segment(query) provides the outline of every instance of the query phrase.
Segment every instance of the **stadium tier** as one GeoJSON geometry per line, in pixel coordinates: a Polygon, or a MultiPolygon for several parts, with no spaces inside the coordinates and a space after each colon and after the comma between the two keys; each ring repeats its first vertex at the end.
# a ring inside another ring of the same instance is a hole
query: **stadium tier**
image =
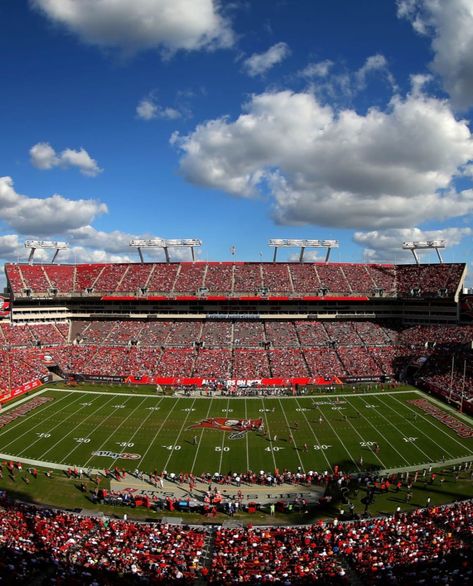
{"type": "Polygon", "coordinates": [[[470,500],[449,506],[420,509],[387,517],[349,522],[319,522],[312,525],[294,527],[280,526],[258,527],[194,527],[97,518],[3,502],[0,514],[0,575],[8,577],[9,583],[38,583],[45,574],[55,583],[96,584],[187,583],[232,584],[247,583],[256,584],[277,583],[289,585],[319,583],[343,586],[349,584],[469,584],[472,578],[473,505],[470,500]]]}
{"type": "Polygon", "coordinates": [[[465,264],[411,265],[391,265],[336,263],[325,264],[321,263],[222,263],[196,262],[192,263],[151,263],[52,265],[7,264],[5,269],[9,286],[13,300],[27,297],[34,298],[66,298],[86,296],[100,297],[111,296],[151,297],[156,296],[172,297],[195,296],[201,298],[220,296],[225,298],[258,297],[301,298],[319,296],[368,297],[388,297],[453,298],[459,291],[465,270],[465,264]]]}
{"type": "Polygon", "coordinates": [[[458,402],[462,392],[468,408],[473,389],[468,367],[461,390],[451,380],[457,378],[471,350],[472,326],[459,325],[459,299],[466,271],[465,264],[397,265],[338,263],[276,263],[197,262],[191,263],[134,263],[62,265],[6,264],[10,309],[0,324],[0,387],[3,398],[21,393],[43,382],[51,373],[68,378],[163,384],[243,384],[284,386],[311,384],[327,385],[365,381],[381,381],[413,373],[425,386],[458,402]],[[456,363],[452,365],[452,356],[457,353],[456,363]]]}
{"type": "Polygon", "coordinates": [[[146,320],[81,320],[47,323],[20,324],[0,323],[0,388],[3,396],[9,396],[9,390],[31,388],[31,384],[38,384],[52,371],[68,378],[100,380],[106,377],[117,382],[133,382],[197,384],[225,381],[235,384],[250,381],[254,384],[337,384],[342,382],[381,381],[400,374],[408,368],[415,369],[417,378],[430,388],[458,402],[462,395],[468,408],[473,399],[473,373],[469,367],[463,374],[465,362],[470,359],[473,326],[419,325],[409,327],[376,321],[290,320],[266,321],[246,320],[171,320],[150,322],[146,320]]]}

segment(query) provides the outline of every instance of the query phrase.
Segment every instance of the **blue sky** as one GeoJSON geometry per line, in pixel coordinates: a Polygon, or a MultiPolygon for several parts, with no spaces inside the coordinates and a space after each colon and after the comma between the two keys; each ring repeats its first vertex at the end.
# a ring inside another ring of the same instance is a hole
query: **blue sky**
{"type": "MultiPolygon", "coordinates": [[[[448,239],[447,260],[470,262],[472,250],[473,175],[471,121],[473,101],[473,0],[213,0],[3,0],[0,4],[0,124],[0,262],[25,260],[24,239],[33,238],[66,240],[72,248],[61,256],[64,261],[136,260],[127,243],[133,237],[202,238],[202,260],[230,260],[232,244],[238,260],[270,260],[269,238],[336,238],[342,243],[332,259],[343,261],[404,261],[410,258],[399,249],[403,240],[448,239]]],[[[155,250],[147,259],[160,258],[155,250]]]]}

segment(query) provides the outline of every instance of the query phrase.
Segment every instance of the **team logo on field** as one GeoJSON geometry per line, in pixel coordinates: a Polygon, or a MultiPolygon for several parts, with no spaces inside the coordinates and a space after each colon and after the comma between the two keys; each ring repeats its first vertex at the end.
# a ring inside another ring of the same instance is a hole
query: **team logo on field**
{"type": "Polygon", "coordinates": [[[92,452],[93,457],[94,456],[107,457],[116,459],[137,460],[142,458],[140,454],[124,452],[125,453],[118,453],[110,451],[102,450],[92,452]]]}
{"type": "Polygon", "coordinates": [[[228,439],[230,440],[234,440],[243,439],[246,435],[247,432],[246,431],[243,431],[239,432],[233,432],[228,435],[228,439]]]}
{"type": "Polygon", "coordinates": [[[208,418],[192,425],[191,428],[203,428],[214,429],[227,432],[233,432],[229,435],[229,439],[239,439],[245,435],[248,431],[263,431],[264,427],[262,418],[254,419],[238,419],[220,418],[208,418]]]}

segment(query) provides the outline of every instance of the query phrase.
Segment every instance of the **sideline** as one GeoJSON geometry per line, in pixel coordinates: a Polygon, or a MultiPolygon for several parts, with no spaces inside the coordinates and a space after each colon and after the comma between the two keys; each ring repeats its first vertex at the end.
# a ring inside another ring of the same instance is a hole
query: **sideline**
{"type": "Polygon", "coordinates": [[[45,388],[38,391],[33,394],[27,396],[22,399],[15,401],[7,406],[5,407],[2,406],[0,410],[0,415],[32,399],[42,394],[47,391],[53,389],[45,388]]]}
{"type": "Polygon", "coordinates": [[[186,396],[182,394],[165,395],[159,394],[130,393],[120,392],[94,391],[73,389],[47,388],[42,391],[77,393],[106,395],[142,397],[169,398],[175,399],[179,398],[208,400],[212,398],[224,400],[241,399],[255,400],[268,399],[282,400],[299,399],[310,399],[314,400],[331,398],[335,401],[336,398],[364,396],[397,395],[415,393],[424,393],[416,389],[409,390],[387,391],[380,391],[361,393],[334,394],[298,395],[291,396],[283,395],[235,396],[225,396],[219,395],[205,396],[195,395],[186,396]]]}

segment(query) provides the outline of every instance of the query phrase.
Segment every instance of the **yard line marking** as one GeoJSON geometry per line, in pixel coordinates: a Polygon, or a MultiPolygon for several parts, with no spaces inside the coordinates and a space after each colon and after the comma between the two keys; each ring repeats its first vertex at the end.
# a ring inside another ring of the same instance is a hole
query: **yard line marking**
{"type": "Polygon", "coordinates": [[[195,403],[195,399],[194,399],[188,412],[187,413],[180,430],[174,441],[172,449],[166,462],[163,469],[166,470],[169,463],[173,455],[175,447],[183,430],[192,411],[193,406],[195,403]]]}
{"type": "MultiPolygon", "coordinates": [[[[145,417],[141,424],[136,428],[134,432],[131,436],[131,437],[126,441],[131,442],[136,435],[143,426],[147,421],[154,413],[154,411],[150,410],[149,414],[145,417]]],[[[118,457],[110,464],[110,468],[112,468],[114,464],[118,461],[118,457]]],[[[163,399],[163,397],[161,397],[159,402],[157,406],[159,406],[163,399]]]]}
{"type": "MultiPolygon", "coordinates": [[[[350,423],[349,424],[358,436],[362,441],[362,442],[366,442],[367,441],[353,424],[347,417],[346,422],[350,423]]],[[[383,467],[386,468],[386,466],[384,463],[375,451],[373,451],[374,456],[383,467]]],[[[347,398],[347,403],[349,403],[348,399],[347,398]]]]}
{"type": "MultiPolygon", "coordinates": [[[[378,435],[379,433],[386,442],[391,447],[395,450],[408,466],[412,465],[395,446],[388,441],[384,433],[383,433],[366,417],[362,414],[360,410],[355,406],[347,399],[348,404],[350,404],[361,417],[366,420],[371,427],[375,430],[378,435]]],[[[373,408],[374,411],[380,415],[393,427],[399,432],[399,429],[381,413],[376,410],[376,408],[373,408]]],[[[416,446],[428,459],[430,462],[430,457],[422,450],[416,446]]],[[[366,401],[364,404],[367,405],[366,401]]]]}
{"type": "MultiPolygon", "coordinates": [[[[70,403],[66,403],[66,405],[60,409],[56,411],[32,427],[20,435],[17,436],[11,441],[7,444],[2,446],[1,449],[5,448],[26,435],[31,434],[32,431],[41,426],[46,422],[52,418],[59,414],[70,405],[75,403],[80,400],[80,397],[70,403]]],[[[28,415],[24,420],[13,426],[9,429],[15,429],[19,425],[27,421],[31,418],[28,415]]],[[[62,399],[55,404],[57,405],[62,399]]],[[[50,402],[50,403],[54,404],[54,401],[50,402]]],[[[64,397],[65,400],[69,397],[64,397]]],[[[31,413],[35,412],[34,409],[31,413]]]]}
{"type": "Polygon", "coordinates": [[[269,440],[271,453],[273,458],[274,470],[276,470],[277,466],[274,452],[272,442],[272,438],[269,427],[264,403],[264,398],[261,397],[262,404],[263,408],[263,416],[265,420],[265,428],[267,432],[269,440]]]}
{"type": "MultiPolygon", "coordinates": [[[[319,440],[304,411],[301,410],[301,412],[306,421],[306,422],[314,437],[317,443],[317,445],[321,445],[319,440]]],[[[325,450],[320,450],[323,454],[328,465],[333,472],[333,468],[325,452],[325,450]]],[[[296,398],[296,402],[300,409],[300,404],[298,400],[296,398]]]]}
{"type": "Polygon", "coordinates": [[[317,408],[319,411],[321,415],[326,421],[331,428],[334,433],[337,437],[339,441],[347,453],[352,462],[354,463],[358,471],[361,471],[357,461],[355,460],[350,452],[341,438],[338,434],[328,418],[326,417],[320,407],[318,406],[317,408]]]}
{"type": "MultiPolygon", "coordinates": [[[[4,435],[9,431],[28,421],[34,415],[38,415],[38,413],[42,413],[54,405],[55,406],[70,397],[66,396],[56,400],[50,401],[44,404],[39,406],[31,411],[29,415],[20,417],[20,421],[12,425],[8,424],[3,432],[0,432],[0,437],[4,435]]],[[[35,428],[30,428],[28,432],[35,428]]],[[[3,408],[0,413],[4,412],[3,408]]],[[[56,411],[57,414],[61,411],[56,411]]],[[[43,422],[48,420],[46,418],[43,422]]]]}
{"type": "MultiPolygon", "coordinates": [[[[203,436],[204,430],[206,428],[202,428],[200,434],[194,457],[194,458],[190,472],[192,475],[197,459],[197,457],[200,447],[203,436]]],[[[214,398],[213,394],[212,397],[209,403],[209,405],[205,419],[209,419],[210,413],[214,398]]]]}
{"type": "MultiPolygon", "coordinates": [[[[418,451],[422,452],[429,462],[435,460],[435,458],[430,457],[423,449],[414,442],[413,441],[413,445],[418,449],[418,451]]],[[[375,408],[373,409],[386,420],[391,426],[396,428],[399,432],[399,429],[386,417],[379,411],[375,408]]],[[[408,423],[418,431],[420,431],[430,439],[432,439],[428,435],[424,433],[415,426],[412,425],[412,422],[408,421],[408,423]]],[[[394,409],[393,409],[381,399],[380,400],[382,403],[396,412],[394,409]]],[[[452,455],[444,449],[445,453],[450,456],[452,455]]],[[[397,450],[393,445],[393,448],[397,450]]]]}
{"type": "MultiPolygon", "coordinates": [[[[246,447],[247,467],[247,471],[251,470],[250,469],[249,458],[249,440],[248,433],[245,434],[246,447]]],[[[245,410],[245,418],[247,421],[248,417],[246,396],[244,400],[245,410]]]]}
{"type": "MultiPolygon", "coordinates": [[[[86,421],[91,417],[96,415],[96,413],[109,404],[113,397],[103,404],[98,406],[97,408],[84,419],[83,419],[75,426],[63,436],[55,443],[46,450],[46,451],[38,458],[42,460],[46,454],[52,450],[55,447],[62,442],[72,433],[86,421]]],[[[79,444],[78,444],[72,449],[71,453],[77,448],[79,444]]],[[[67,456],[61,459],[60,463],[64,462],[67,456]]],[[[76,410],[75,415],[80,410],[76,410]]]]}
{"type": "MultiPolygon", "coordinates": [[[[115,400],[115,396],[112,396],[109,401],[108,401],[101,406],[84,420],[80,423],[82,423],[87,420],[91,416],[96,414],[101,408],[106,406],[113,400],[115,400]]],[[[61,459],[61,463],[65,461],[76,449],[78,449],[81,444],[78,443],[68,454],[61,459]]],[[[106,418],[102,420],[102,424],[108,420],[120,408],[111,408],[113,409],[106,418]]],[[[89,438],[97,431],[97,427],[84,437],[89,438]]],[[[128,400],[130,399],[126,399],[125,404],[128,400]]],[[[68,436],[63,436],[66,437],[68,436]]]]}
{"type": "Polygon", "coordinates": [[[298,448],[293,435],[292,432],[290,425],[283,407],[281,402],[279,399],[280,406],[287,424],[289,433],[292,440],[292,443],[296,451],[300,464],[302,471],[305,472],[305,468],[299,453],[299,448],[298,448]]]}
{"type": "MultiPolygon", "coordinates": [[[[464,449],[465,449],[473,455],[473,451],[468,448],[463,444],[457,440],[446,431],[432,422],[427,416],[423,415],[420,411],[416,411],[408,405],[400,401],[395,397],[392,398],[412,412],[426,421],[435,428],[460,445],[464,449]]],[[[434,443],[444,452],[451,457],[453,457],[453,455],[437,442],[429,435],[425,432],[412,423],[412,426],[420,433],[426,436],[434,443]]],[[[395,410],[388,405],[386,405],[392,410],[395,410]]],[[[381,399],[381,402],[385,403],[381,399]]]]}
{"type": "MultiPolygon", "coordinates": [[[[222,465],[224,450],[225,439],[226,435],[225,432],[222,432],[222,441],[220,457],[219,466],[219,475],[221,472],[222,465]]],[[[229,401],[231,400],[227,399],[227,403],[226,410],[227,415],[228,415],[229,401]]]]}
{"type": "MultiPolygon", "coordinates": [[[[44,433],[49,433],[49,434],[62,425],[72,417],[76,415],[79,411],[86,408],[86,406],[82,406],[76,410],[64,419],[63,419],[58,423],[51,428],[50,428],[44,433]]],[[[42,438],[40,437],[31,443],[29,443],[27,447],[19,452],[18,455],[21,455],[32,448],[36,443],[40,442],[42,438]]],[[[80,398],[69,404],[70,405],[76,403],[80,398]]],[[[37,426],[31,428],[34,429],[44,422],[40,422],[37,426]]],[[[24,435],[29,432],[27,432],[21,435],[24,435]]],[[[51,416],[47,419],[49,419],[53,416],[51,416]]],[[[17,437],[23,437],[19,436],[17,437]]]]}
{"type": "Polygon", "coordinates": [[[153,444],[156,440],[158,436],[165,424],[167,420],[181,399],[182,398],[177,398],[179,399],[175,400],[174,404],[169,411],[165,418],[162,422],[161,425],[154,436],[147,449],[141,458],[140,462],[143,463],[143,460],[144,462],[146,456],[150,450],[153,444]]]}
{"type": "MultiPolygon", "coordinates": [[[[126,418],[124,418],[116,428],[99,447],[98,450],[93,450],[95,451],[99,451],[103,449],[103,447],[110,439],[115,434],[117,430],[121,428],[124,423],[139,409],[146,400],[146,398],[144,398],[129,414],[126,418]]],[[[87,461],[84,465],[83,467],[86,468],[91,460],[92,460],[94,456],[92,455],[87,461]]]]}

